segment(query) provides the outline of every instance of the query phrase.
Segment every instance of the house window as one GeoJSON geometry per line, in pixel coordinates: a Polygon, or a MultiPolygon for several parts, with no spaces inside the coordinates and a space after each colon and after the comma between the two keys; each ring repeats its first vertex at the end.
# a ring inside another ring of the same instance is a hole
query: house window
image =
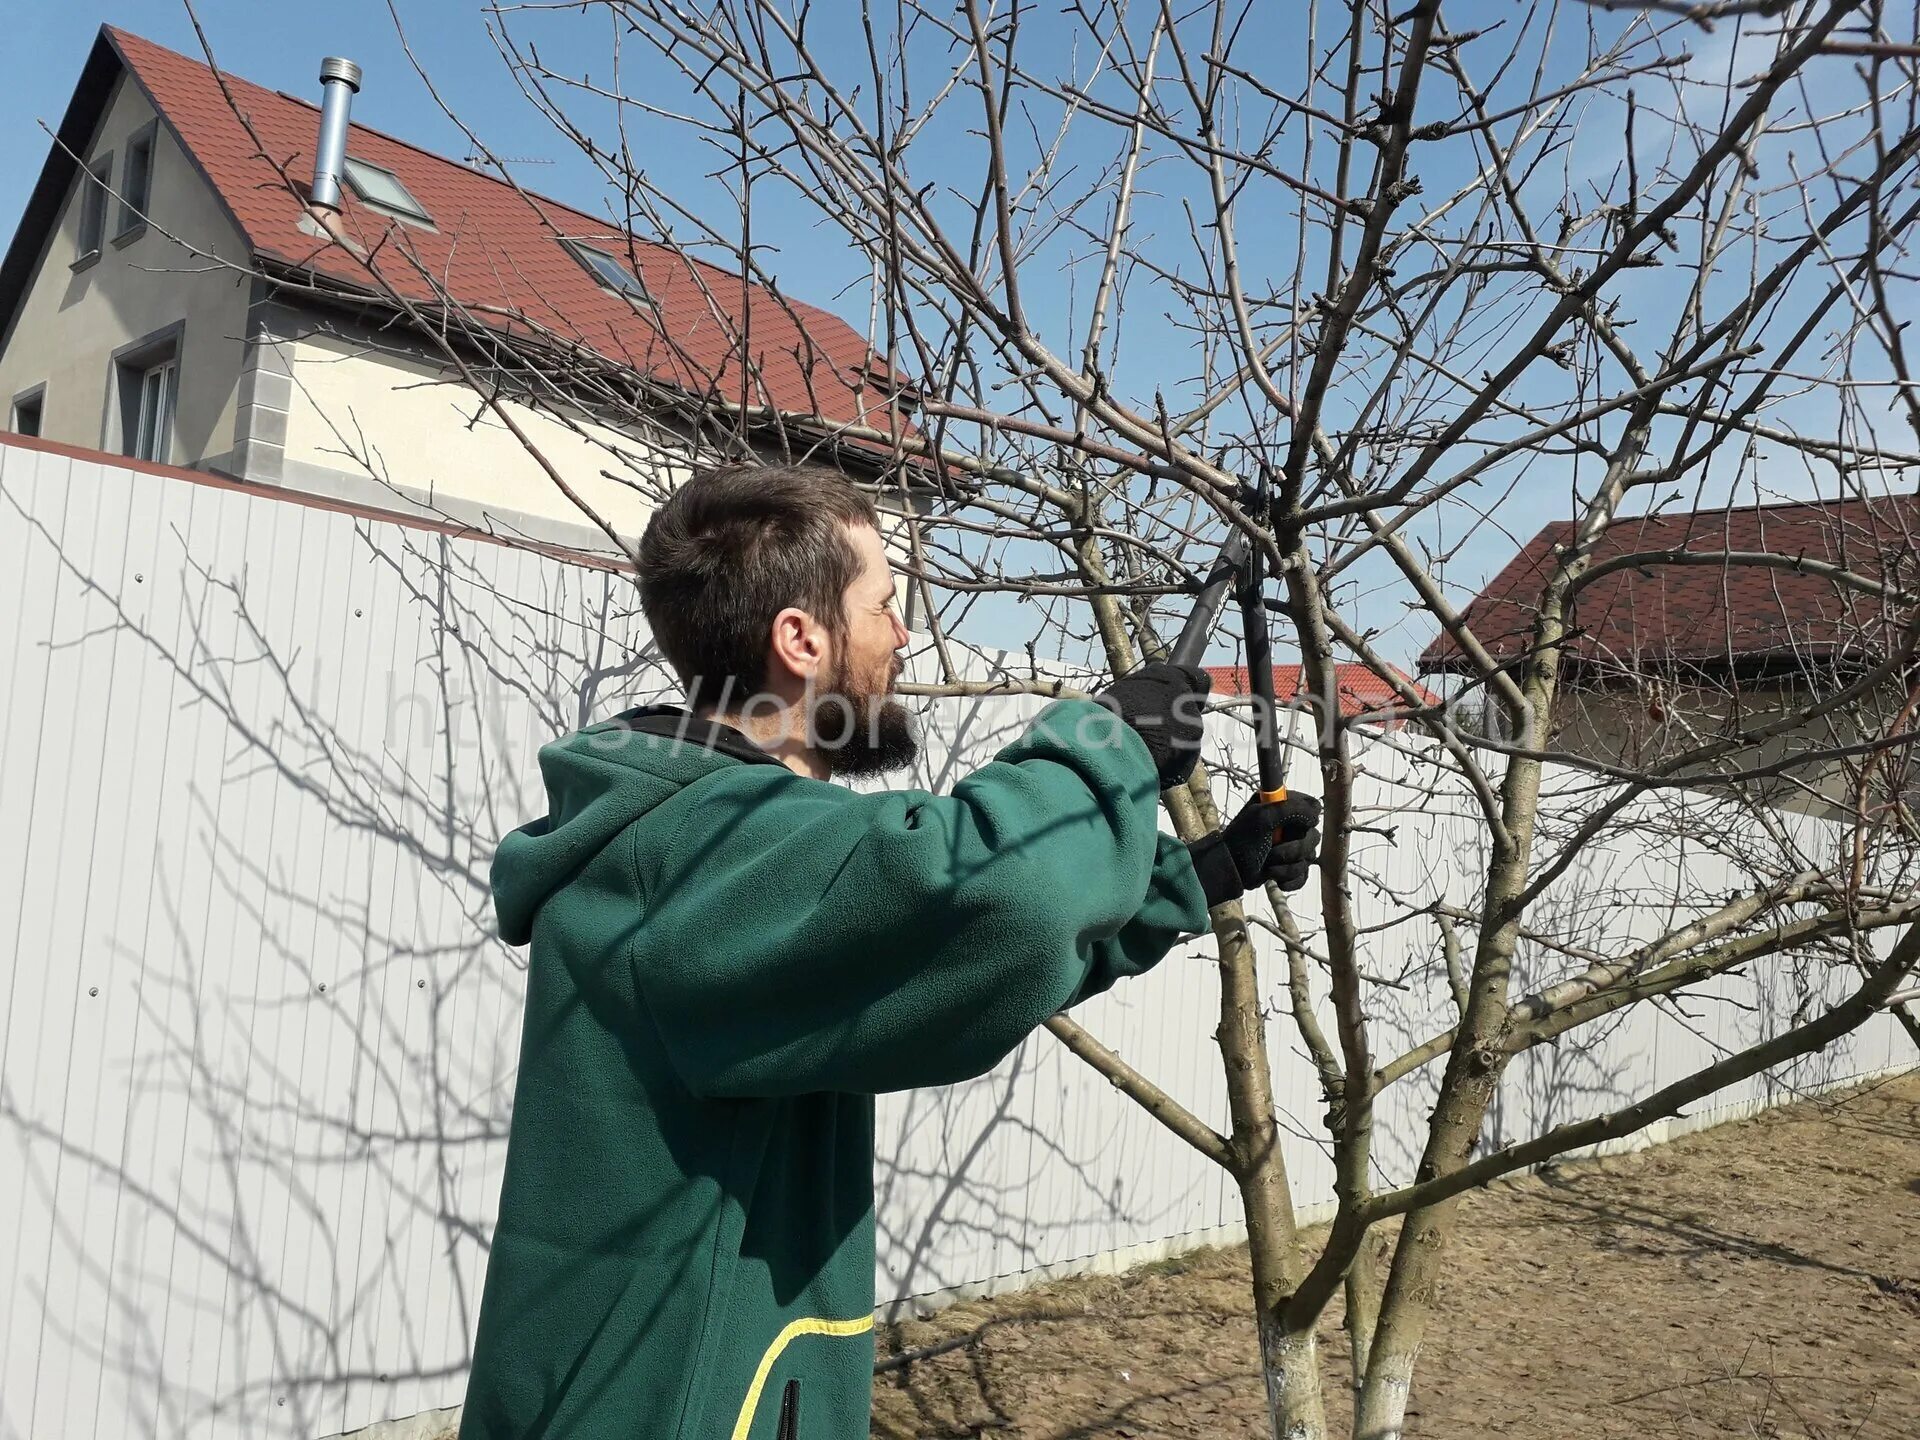
{"type": "Polygon", "coordinates": [[[120,428],[118,450],[132,458],[164,463],[171,461],[179,381],[181,328],[177,326],[123,350],[115,359],[115,383],[120,428]]]}
{"type": "Polygon", "coordinates": [[[144,226],[151,194],[157,127],[155,120],[130,139],[123,165],[117,237],[128,235],[144,226]]]}
{"type": "Polygon", "coordinates": [[[44,385],[18,396],[13,400],[10,427],[13,433],[37,438],[42,432],[44,385]]]}
{"type": "Polygon", "coordinates": [[[579,262],[606,288],[643,304],[652,304],[652,300],[642,282],[614,255],[578,240],[568,239],[562,242],[579,262]]]}
{"type": "Polygon", "coordinates": [[[135,458],[163,463],[170,458],[174,409],[177,390],[177,361],[170,357],[139,372],[131,443],[126,452],[135,458]]]}
{"type": "Polygon", "coordinates": [[[423,224],[432,224],[430,215],[393,172],[350,157],[344,161],[345,178],[357,197],[374,209],[423,224]]]}
{"type": "Polygon", "coordinates": [[[82,171],[78,239],[76,264],[92,260],[99,255],[105,232],[109,185],[112,172],[112,156],[104,156],[82,171]]]}

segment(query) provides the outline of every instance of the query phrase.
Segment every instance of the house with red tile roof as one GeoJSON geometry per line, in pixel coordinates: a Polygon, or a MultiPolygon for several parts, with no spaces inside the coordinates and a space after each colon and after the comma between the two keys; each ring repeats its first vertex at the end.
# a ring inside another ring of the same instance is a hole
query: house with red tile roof
{"type": "MultiPolygon", "coordinates": [[[[1837,584],[1813,566],[1794,567],[1793,559],[1836,566],[1875,582],[1912,583],[1917,565],[1915,542],[1920,536],[1920,504],[1905,496],[1766,504],[1629,517],[1612,525],[1592,557],[1597,579],[1581,588],[1574,603],[1566,651],[1570,669],[1591,684],[1618,683],[1647,675],[1755,679],[1803,669],[1809,663],[1856,668],[1884,655],[1904,615],[1874,594],[1837,584]],[[1716,556],[1780,556],[1779,566],[1719,561],[1716,556]]],[[[1557,522],[1542,529],[1467,606],[1462,618],[1494,658],[1511,664],[1527,651],[1555,556],[1573,538],[1573,522],[1557,522]]],[[[1473,669],[1451,636],[1443,631],[1421,654],[1421,674],[1466,674],[1473,669]]]]}
{"type": "MultiPolygon", "coordinates": [[[[1920,503],[1909,497],[1854,498],[1734,506],[1622,518],[1602,538],[1570,609],[1552,748],[1629,768],[1649,767],[1712,738],[1754,729],[1807,709],[1893,654],[1914,611],[1894,597],[1920,589],[1920,503]]],[[[1739,760],[1743,769],[1770,767],[1809,749],[1859,751],[1798,780],[1779,781],[1780,803],[1810,806],[1809,784],[1837,803],[1849,803],[1873,737],[1894,721],[1908,698],[1904,681],[1877,695],[1778,734],[1739,760]]],[[[1496,662],[1512,668],[1530,652],[1545,587],[1575,530],[1571,521],[1544,527],[1463,609],[1464,623],[1496,662]]],[[[1420,654],[1418,673],[1446,679],[1456,692],[1475,688],[1482,677],[1451,635],[1443,631],[1420,654]]],[[[1897,751],[1874,764],[1897,763],[1897,751]]]]}
{"type": "Polygon", "coordinates": [[[712,458],[711,437],[746,433],[759,452],[829,458],[856,472],[881,473],[910,396],[854,329],[831,313],[492,174],[352,123],[325,195],[316,190],[323,87],[350,106],[358,69],[337,64],[311,100],[268,89],[109,26],[100,30],[0,269],[0,414],[14,430],[360,504],[558,542],[607,545],[568,490],[627,537],[637,533],[665,484],[694,457],[712,458]]]}

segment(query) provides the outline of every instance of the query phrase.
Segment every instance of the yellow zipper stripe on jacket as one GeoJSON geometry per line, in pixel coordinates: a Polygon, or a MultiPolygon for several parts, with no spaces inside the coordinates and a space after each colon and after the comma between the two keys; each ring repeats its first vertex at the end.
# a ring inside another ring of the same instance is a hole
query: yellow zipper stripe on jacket
{"type": "Polygon", "coordinates": [[[796,1319],[784,1327],[762,1356],[731,1433],[731,1440],[747,1440],[766,1381],[779,1357],[793,1340],[810,1335],[848,1337],[872,1331],[874,1322],[872,1314],[854,1319],[839,1320],[811,1317],[796,1319]]]}

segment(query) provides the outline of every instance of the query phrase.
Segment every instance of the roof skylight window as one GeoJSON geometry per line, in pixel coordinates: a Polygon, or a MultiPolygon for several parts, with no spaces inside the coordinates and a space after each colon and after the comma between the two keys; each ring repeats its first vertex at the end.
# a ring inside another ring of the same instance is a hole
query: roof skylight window
{"type": "Polygon", "coordinates": [[[641,304],[652,304],[652,298],[641,281],[615,255],[575,239],[567,239],[562,242],[581,264],[590,271],[603,287],[623,295],[641,304]]]}
{"type": "Polygon", "coordinates": [[[423,224],[432,224],[431,216],[393,172],[349,156],[344,163],[345,178],[358,198],[375,209],[423,224]]]}

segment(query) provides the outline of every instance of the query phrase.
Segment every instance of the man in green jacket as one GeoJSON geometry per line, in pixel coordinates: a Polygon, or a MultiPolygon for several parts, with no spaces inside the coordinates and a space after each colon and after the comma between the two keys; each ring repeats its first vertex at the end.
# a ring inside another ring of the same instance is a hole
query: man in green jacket
{"type": "Polygon", "coordinates": [[[550,812],[502,841],[491,874],[502,937],[531,947],[522,1046],[503,1185],[460,1434],[463,1440],[861,1440],[870,1422],[875,1250],[872,1186],[875,1093],[957,1082],[987,1072],[1051,1015],[1157,963],[1180,937],[1205,928],[1208,909],[1267,879],[1298,887],[1317,843],[1315,802],[1256,803],[1194,850],[1157,830],[1158,790],[1190,775],[1201,734],[1205,673],[1151,665],[1092,701],[1055,702],[1013,744],[942,797],[915,790],[858,794],[829,779],[896,769],[916,752],[910,717],[891,695],[906,640],[873,505],[833,472],[767,467],[710,471],[686,482],[651,521],[639,551],[641,602],[658,645],[687,688],[690,706],[637,709],[542,748],[550,812]]]}

